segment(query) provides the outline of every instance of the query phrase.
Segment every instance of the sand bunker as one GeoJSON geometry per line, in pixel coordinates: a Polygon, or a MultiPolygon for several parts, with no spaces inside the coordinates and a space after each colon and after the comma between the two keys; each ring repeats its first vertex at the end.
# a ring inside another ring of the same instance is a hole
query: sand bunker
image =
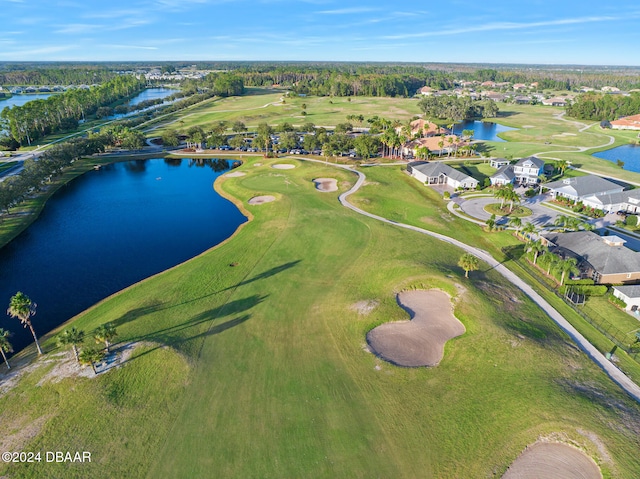
{"type": "Polygon", "coordinates": [[[559,137],[574,136],[578,136],[574,133],[562,132],[564,133],[552,135],[554,137],[559,137]]]}
{"type": "Polygon", "coordinates": [[[436,290],[403,292],[398,295],[398,304],[410,314],[412,320],[398,322],[386,323],[371,330],[367,335],[367,341],[373,352],[382,358],[394,364],[407,367],[437,366],[443,357],[445,344],[448,340],[461,335],[466,331],[464,325],[453,315],[451,300],[446,293],[436,290]]]}
{"type": "Polygon", "coordinates": [[[248,200],[248,204],[253,205],[258,205],[270,202],[275,201],[276,197],[267,195],[265,196],[260,196],[254,197],[248,200]]]}
{"type": "Polygon", "coordinates": [[[225,177],[241,177],[246,175],[246,173],[241,171],[234,171],[236,172],[232,172],[225,175],[225,177]]]}
{"type": "Polygon", "coordinates": [[[275,169],[280,169],[284,170],[291,169],[295,168],[295,165],[291,164],[275,164],[271,166],[275,169]]]}
{"type": "Polygon", "coordinates": [[[535,126],[533,125],[523,125],[522,128],[526,129],[535,128],[535,126]]]}
{"type": "Polygon", "coordinates": [[[318,178],[313,180],[316,186],[316,189],[323,192],[332,192],[338,190],[337,181],[336,179],[328,178],[318,178]]]}
{"type": "Polygon", "coordinates": [[[583,452],[569,445],[558,443],[549,443],[539,442],[527,448],[512,464],[502,478],[507,479],[535,479],[539,478],[552,479],[602,479],[602,475],[596,463],[583,452]]]}

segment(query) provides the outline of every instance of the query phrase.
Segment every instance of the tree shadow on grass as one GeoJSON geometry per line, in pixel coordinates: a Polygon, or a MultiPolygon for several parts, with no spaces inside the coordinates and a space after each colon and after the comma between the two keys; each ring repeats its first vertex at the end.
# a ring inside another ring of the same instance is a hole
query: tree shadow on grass
{"type": "Polygon", "coordinates": [[[166,345],[174,346],[200,338],[204,338],[222,333],[245,322],[252,317],[249,313],[241,315],[222,323],[216,323],[216,321],[226,316],[230,316],[245,312],[265,300],[267,296],[255,295],[228,303],[219,307],[204,311],[181,323],[154,331],[134,338],[133,342],[149,341],[157,344],[157,345],[127,361],[140,357],[166,345]],[[212,323],[207,329],[191,335],[184,335],[187,331],[208,322],[212,323]]]}
{"type": "Polygon", "coordinates": [[[120,317],[111,322],[116,328],[147,315],[156,312],[173,308],[198,301],[212,296],[216,294],[231,290],[254,282],[268,278],[285,271],[297,265],[302,260],[297,260],[286,263],[263,272],[251,278],[247,279],[221,290],[202,295],[195,298],[180,302],[172,303],[167,302],[163,303],[155,303],[130,310],[120,317]]]}

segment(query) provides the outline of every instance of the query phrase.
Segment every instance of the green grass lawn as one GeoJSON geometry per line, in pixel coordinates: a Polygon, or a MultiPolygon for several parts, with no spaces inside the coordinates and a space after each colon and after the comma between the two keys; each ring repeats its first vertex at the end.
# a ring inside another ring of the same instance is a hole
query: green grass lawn
{"type": "MultiPolygon", "coordinates": [[[[342,192],[356,179],[351,173],[291,160],[296,170],[278,171],[262,158],[263,166],[244,165],[245,177],[221,180],[217,187],[239,200],[254,217],[228,242],[180,266],[142,282],[106,300],[74,319],[74,326],[89,330],[109,320],[118,326],[119,342],[146,341],[125,366],[93,379],[68,379],[36,385],[45,371],[40,368],[26,375],[16,388],[0,398],[0,413],[7,438],[29,423],[40,424],[35,436],[22,444],[22,450],[91,450],[93,463],[81,465],[32,464],[0,466],[0,473],[15,477],[408,477],[460,478],[500,476],[522,449],[542,436],[554,435],[576,443],[599,462],[606,478],[640,476],[637,452],[639,446],[640,410],[525,297],[493,271],[482,267],[467,280],[457,264],[461,251],[423,235],[364,218],[338,205],[336,193],[318,193],[311,180],[317,177],[337,177],[342,192]],[[440,287],[455,298],[455,313],[468,332],[448,343],[442,363],[436,368],[405,369],[391,366],[365,351],[365,332],[384,322],[408,318],[394,299],[398,290],[440,287]],[[258,206],[246,206],[246,200],[258,194],[273,194],[278,201],[258,206]],[[379,302],[370,315],[361,315],[351,307],[363,299],[379,302]]],[[[447,215],[433,192],[393,168],[366,168],[369,182],[356,202],[398,218],[444,231],[459,230],[457,235],[493,251],[516,240],[507,233],[471,234],[472,225],[447,215]],[[391,195],[391,199],[377,207],[380,192],[391,195]]],[[[55,348],[50,337],[43,342],[49,358],[55,348]]]]}

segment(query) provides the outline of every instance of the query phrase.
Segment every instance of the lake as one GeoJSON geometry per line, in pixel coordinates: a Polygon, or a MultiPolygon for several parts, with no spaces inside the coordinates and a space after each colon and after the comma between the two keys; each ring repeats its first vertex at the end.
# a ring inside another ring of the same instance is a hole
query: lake
{"type": "Polygon", "coordinates": [[[497,136],[500,133],[508,131],[515,130],[515,128],[507,127],[496,123],[479,121],[462,121],[464,122],[458,123],[454,127],[454,133],[460,135],[463,130],[474,130],[473,140],[483,140],[499,142],[506,142],[497,136]]]}
{"type": "Polygon", "coordinates": [[[640,146],[628,144],[629,145],[623,145],[618,147],[593,154],[592,156],[610,161],[614,163],[618,160],[624,161],[624,169],[629,171],[640,172],[640,146]]]}
{"type": "MultiPolygon", "coordinates": [[[[40,217],[24,232],[0,251],[0,306],[6,311],[10,297],[18,291],[22,291],[38,304],[37,313],[32,321],[39,337],[104,298],[138,281],[190,259],[231,236],[246,219],[232,203],[219,195],[212,187],[214,180],[231,166],[228,160],[169,160],[155,159],[117,163],[86,173],[59,190],[47,203],[40,217]]],[[[19,320],[0,315],[0,326],[14,333],[11,341],[16,352],[33,341],[30,333],[21,327],[19,320]]]]}
{"type": "Polygon", "coordinates": [[[5,107],[22,106],[30,101],[41,99],[45,99],[51,96],[51,94],[20,94],[18,95],[14,95],[10,98],[0,100],[0,113],[5,107]]]}
{"type": "Polygon", "coordinates": [[[131,106],[134,106],[144,101],[165,98],[173,94],[178,92],[179,90],[175,89],[163,88],[148,88],[130,100],[127,104],[131,106]]]}

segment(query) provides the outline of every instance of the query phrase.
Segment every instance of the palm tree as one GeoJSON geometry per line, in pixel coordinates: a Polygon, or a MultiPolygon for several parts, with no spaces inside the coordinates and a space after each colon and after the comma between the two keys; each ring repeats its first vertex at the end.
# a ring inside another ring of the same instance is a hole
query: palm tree
{"type": "Polygon", "coordinates": [[[31,322],[30,318],[36,314],[37,304],[31,301],[31,300],[28,296],[21,292],[17,292],[10,300],[10,304],[7,310],[8,315],[14,318],[18,318],[25,328],[29,328],[34,338],[39,356],[43,354],[35,332],[31,322]]]}
{"type": "Polygon", "coordinates": [[[570,221],[570,217],[569,217],[565,215],[559,215],[555,218],[554,222],[554,226],[558,226],[559,228],[566,229],[567,225],[570,221]]]}
{"type": "Polygon", "coordinates": [[[479,261],[477,257],[470,253],[464,253],[460,258],[458,264],[461,267],[465,270],[465,278],[468,278],[469,271],[476,271],[479,267],[479,261]]]}
{"type": "Polygon", "coordinates": [[[559,262],[556,266],[556,269],[561,272],[561,278],[560,285],[562,286],[564,282],[565,277],[568,273],[569,275],[574,274],[578,274],[580,271],[577,266],[577,262],[576,258],[571,257],[559,262]]]}
{"type": "Polygon", "coordinates": [[[526,236],[530,241],[531,239],[531,234],[535,233],[536,232],[536,228],[534,224],[530,222],[527,222],[522,229],[523,236],[526,236]]]}
{"type": "Polygon", "coordinates": [[[551,269],[561,260],[558,256],[548,251],[541,256],[541,264],[545,264],[547,268],[547,275],[550,275],[551,269]]]}
{"type": "Polygon", "coordinates": [[[522,226],[522,222],[521,218],[517,217],[513,217],[509,219],[509,224],[516,229],[516,235],[519,236],[519,231],[522,226]]]}
{"type": "Polygon", "coordinates": [[[59,346],[71,345],[76,361],[80,362],[79,361],[79,356],[77,346],[79,344],[84,340],[85,332],[73,327],[69,329],[64,331],[58,336],[57,341],[59,346]]]}
{"type": "Polygon", "coordinates": [[[117,336],[116,328],[114,327],[112,323],[106,323],[97,328],[94,333],[94,338],[97,343],[105,343],[105,347],[106,353],[109,353],[109,348],[113,339],[117,336]]]}
{"type": "Polygon", "coordinates": [[[104,357],[105,353],[101,350],[94,348],[85,348],[80,352],[79,356],[79,360],[80,364],[85,365],[89,365],[93,368],[94,374],[98,374],[95,365],[95,364],[101,361],[104,357]]]}
{"type": "Polygon", "coordinates": [[[556,167],[560,170],[561,174],[562,176],[568,166],[568,164],[567,160],[558,160],[556,163],[556,167]]]}
{"type": "Polygon", "coordinates": [[[546,253],[547,249],[545,245],[543,245],[541,241],[534,241],[536,242],[532,242],[529,246],[528,251],[533,253],[534,254],[534,258],[533,263],[535,265],[539,255],[542,253],[546,253]]]}
{"type": "Polygon", "coordinates": [[[3,358],[8,369],[10,369],[10,364],[9,366],[8,360],[5,353],[9,353],[13,352],[13,348],[11,344],[8,339],[10,335],[10,332],[1,328],[0,329],[0,352],[3,358]]]}

